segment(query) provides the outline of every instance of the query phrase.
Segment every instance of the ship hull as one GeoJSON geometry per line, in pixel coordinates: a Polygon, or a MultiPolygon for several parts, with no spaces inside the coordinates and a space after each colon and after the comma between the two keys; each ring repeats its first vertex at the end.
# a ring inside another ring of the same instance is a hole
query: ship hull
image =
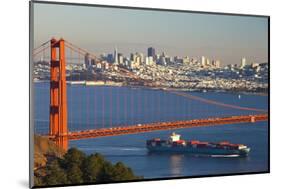
{"type": "Polygon", "coordinates": [[[250,150],[250,148],[240,149],[227,149],[209,148],[197,148],[182,146],[171,147],[165,146],[147,146],[148,151],[151,152],[170,153],[181,153],[196,154],[201,155],[199,154],[206,155],[232,155],[247,156],[250,150]]]}

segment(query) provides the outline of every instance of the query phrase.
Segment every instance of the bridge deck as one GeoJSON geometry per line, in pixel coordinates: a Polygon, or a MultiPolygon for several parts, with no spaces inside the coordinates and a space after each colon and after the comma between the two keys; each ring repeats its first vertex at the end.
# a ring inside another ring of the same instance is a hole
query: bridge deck
{"type": "Polygon", "coordinates": [[[71,132],[67,133],[68,140],[77,140],[91,138],[96,138],[110,136],[123,135],[140,133],[147,132],[162,130],[168,130],[186,128],[209,126],[222,125],[229,124],[242,123],[253,122],[264,121],[268,119],[268,114],[259,114],[257,115],[245,115],[241,116],[223,117],[214,118],[200,119],[180,121],[170,122],[162,122],[147,124],[117,127],[88,130],[71,132]]]}

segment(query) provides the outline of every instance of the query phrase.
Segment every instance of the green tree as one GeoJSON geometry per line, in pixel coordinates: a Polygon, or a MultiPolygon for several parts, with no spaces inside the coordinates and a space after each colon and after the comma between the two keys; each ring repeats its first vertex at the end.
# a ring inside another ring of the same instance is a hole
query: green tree
{"type": "Polygon", "coordinates": [[[64,156],[63,161],[61,163],[62,166],[66,169],[72,168],[73,165],[78,165],[80,167],[82,163],[86,157],[86,155],[82,152],[75,148],[70,148],[64,156]]]}
{"type": "Polygon", "coordinates": [[[82,183],[83,181],[82,175],[83,176],[82,172],[80,168],[82,164],[83,161],[85,160],[86,156],[84,153],[75,148],[70,148],[64,156],[62,160],[60,162],[61,167],[64,169],[67,175],[67,178],[69,183],[82,183]]]}
{"type": "Polygon", "coordinates": [[[95,155],[91,155],[86,158],[85,159],[82,164],[81,169],[83,172],[83,178],[85,182],[95,182],[97,181],[97,177],[99,177],[99,175],[103,166],[103,165],[105,162],[105,161],[102,155],[96,153],[95,155]]]}
{"type": "Polygon", "coordinates": [[[131,169],[127,167],[121,162],[117,162],[114,166],[111,175],[112,173],[111,177],[112,175],[111,179],[115,181],[130,180],[137,179],[137,178],[133,173],[131,169]]]}
{"type": "Polygon", "coordinates": [[[74,164],[66,170],[67,176],[68,181],[71,183],[83,183],[83,179],[82,177],[83,175],[78,164],[74,164]]]}
{"type": "Polygon", "coordinates": [[[99,173],[97,178],[97,182],[102,182],[115,181],[112,178],[113,171],[114,169],[111,163],[106,161],[102,164],[102,167],[99,173]]]}
{"type": "Polygon", "coordinates": [[[64,171],[60,166],[58,162],[58,160],[54,160],[49,164],[47,165],[46,170],[46,175],[43,179],[43,183],[45,183],[47,185],[52,185],[65,184],[69,183],[67,181],[67,176],[64,171]]]}

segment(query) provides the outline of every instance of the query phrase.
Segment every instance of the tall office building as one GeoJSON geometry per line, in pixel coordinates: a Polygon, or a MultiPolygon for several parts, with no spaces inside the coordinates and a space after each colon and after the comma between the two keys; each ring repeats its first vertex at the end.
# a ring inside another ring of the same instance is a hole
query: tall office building
{"type": "Polygon", "coordinates": [[[131,61],[135,61],[136,56],[134,55],[136,54],[132,53],[130,55],[130,59],[131,61]]]}
{"type": "Polygon", "coordinates": [[[149,57],[153,57],[154,60],[156,58],[155,49],[153,47],[149,47],[148,50],[147,56],[149,57]]]}
{"type": "Polygon", "coordinates": [[[124,60],[123,62],[124,57],[123,59],[123,54],[122,53],[118,53],[118,62],[119,64],[123,64],[124,60]]]}
{"type": "Polygon", "coordinates": [[[206,61],[206,65],[208,65],[209,67],[210,63],[210,61],[207,57],[206,61]]]}
{"type": "Polygon", "coordinates": [[[163,52],[159,59],[159,63],[162,65],[167,65],[165,54],[164,52],[163,52]]]}
{"type": "Polygon", "coordinates": [[[86,53],[84,59],[84,67],[87,69],[89,69],[91,65],[91,59],[89,53],[86,53]]]}
{"type": "Polygon", "coordinates": [[[206,60],[204,56],[201,57],[201,62],[202,66],[205,66],[206,64],[206,60]]]}
{"type": "Polygon", "coordinates": [[[113,63],[114,62],[114,58],[113,54],[108,54],[107,56],[107,60],[109,63],[113,63]]]}
{"type": "Polygon", "coordinates": [[[118,60],[118,55],[117,48],[115,46],[114,55],[114,64],[118,64],[119,63],[118,60]]]}
{"type": "Polygon", "coordinates": [[[246,65],[246,58],[244,57],[241,59],[241,63],[240,68],[244,68],[246,65]]]}

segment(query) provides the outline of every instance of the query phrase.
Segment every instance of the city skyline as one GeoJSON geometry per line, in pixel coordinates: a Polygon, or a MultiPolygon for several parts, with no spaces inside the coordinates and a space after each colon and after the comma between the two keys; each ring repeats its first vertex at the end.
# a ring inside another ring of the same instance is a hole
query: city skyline
{"type": "Polygon", "coordinates": [[[36,8],[34,14],[35,36],[34,38],[35,46],[53,37],[62,37],[89,50],[93,53],[97,55],[104,53],[112,53],[117,46],[119,52],[129,57],[130,53],[141,52],[146,54],[148,46],[156,49],[156,54],[164,53],[170,56],[178,56],[182,57],[187,56],[199,59],[203,56],[213,59],[219,59],[223,65],[232,64],[239,64],[242,57],[246,57],[247,63],[256,62],[267,62],[268,56],[268,25],[267,18],[259,17],[237,16],[174,12],[145,10],[137,10],[110,8],[60,5],[36,4],[36,8]],[[57,15],[62,14],[69,16],[61,17],[57,15]],[[79,14],[79,18],[73,16],[79,14]],[[52,13],[49,12],[50,8],[52,13]]]}

